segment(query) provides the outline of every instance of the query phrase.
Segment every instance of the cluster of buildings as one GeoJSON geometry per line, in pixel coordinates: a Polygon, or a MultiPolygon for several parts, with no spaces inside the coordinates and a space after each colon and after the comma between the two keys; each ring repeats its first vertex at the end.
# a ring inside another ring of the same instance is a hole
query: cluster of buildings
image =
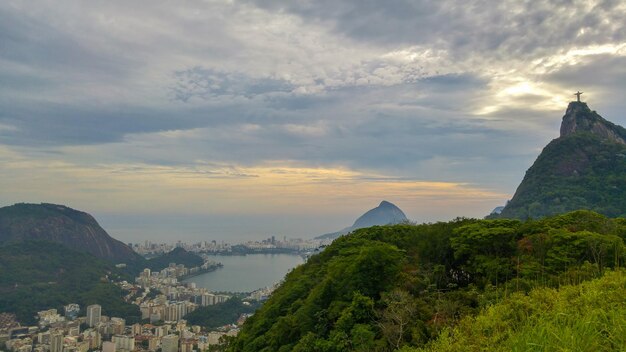
{"type": "Polygon", "coordinates": [[[292,238],[288,238],[284,235],[281,240],[275,236],[272,236],[267,239],[260,241],[250,241],[243,243],[232,245],[223,241],[203,241],[189,244],[179,240],[174,244],[155,243],[148,241],[141,243],[129,243],[129,246],[138,253],[142,255],[156,255],[166,253],[177,247],[183,248],[188,251],[197,253],[229,254],[240,251],[242,248],[253,252],[257,252],[265,250],[283,250],[293,252],[308,252],[320,247],[321,245],[328,244],[329,240],[324,240],[292,238]]]}
{"type": "MultiPolygon", "coordinates": [[[[209,346],[221,343],[222,336],[235,336],[239,331],[237,327],[250,315],[244,315],[234,324],[211,331],[203,331],[200,326],[188,326],[184,317],[198,308],[226,302],[231,296],[213,293],[192,283],[182,284],[179,279],[221,264],[209,261],[207,255],[203,255],[206,262],[200,267],[190,268],[172,263],[165,269],[153,272],[149,268],[142,271],[133,284],[125,281],[116,284],[131,293],[126,296],[126,300],[139,306],[142,324],[127,325],[125,319],[103,315],[101,306],[97,304],[87,306],[83,311],[78,304],[72,303],[65,306],[61,315],[55,308],[37,312],[37,326],[21,326],[12,314],[0,312],[0,351],[23,352],[127,352],[144,351],[177,352],[194,352],[206,350],[209,346]]],[[[232,251],[232,246],[223,242],[205,241],[189,245],[180,241],[174,245],[160,244],[147,241],[142,244],[135,244],[131,247],[140,254],[159,254],[169,252],[176,246],[198,253],[226,253],[232,251]]],[[[250,242],[240,245],[253,251],[260,249],[287,249],[297,251],[309,251],[319,247],[319,242],[285,238],[278,240],[273,236],[260,242],[250,242]]],[[[248,298],[261,301],[267,299],[276,286],[253,291],[248,298]]]]}
{"type": "Polygon", "coordinates": [[[231,252],[231,245],[222,241],[203,241],[191,244],[188,244],[179,240],[174,244],[158,243],[154,243],[150,241],[146,241],[143,243],[129,243],[128,245],[136,252],[145,256],[164,254],[176,248],[182,248],[188,251],[199,253],[212,253],[231,252]]]}
{"type": "Polygon", "coordinates": [[[182,284],[178,282],[178,277],[188,275],[187,269],[182,265],[170,264],[170,266],[158,272],[151,272],[150,269],[146,269],[135,279],[136,283],[135,285],[123,282],[119,285],[126,290],[131,291],[156,292],[156,295],[146,293],[139,297],[137,297],[133,303],[139,305],[143,319],[147,319],[152,323],[160,321],[177,321],[200,306],[207,306],[225,302],[231,297],[227,295],[215,294],[210,292],[205,288],[199,288],[193,283],[182,284]]]}
{"type": "Polygon", "coordinates": [[[134,251],[143,256],[158,255],[170,252],[171,250],[175,248],[172,244],[159,243],[155,243],[147,240],[142,243],[128,243],[128,246],[134,250],[134,251]]]}
{"type": "MultiPolygon", "coordinates": [[[[0,351],[25,352],[90,352],[94,351],[111,352],[151,351],[172,352],[191,352],[204,351],[211,345],[220,344],[222,336],[236,336],[239,330],[236,325],[226,326],[209,332],[203,331],[200,326],[188,326],[183,317],[198,306],[220,303],[230,298],[229,296],[219,295],[204,292],[199,295],[193,296],[199,303],[188,301],[169,301],[165,295],[159,295],[154,299],[148,299],[139,306],[144,319],[150,319],[153,323],[127,325],[125,319],[117,317],[109,317],[102,314],[102,307],[96,304],[86,307],[84,316],[79,316],[80,308],[76,303],[65,306],[65,315],[59,314],[55,308],[38,312],[38,324],[34,326],[20,326],[13,314],[0,313],[0,351]]],[[[238,325],[244,323],[246,316],[238,320],[238,325]]]]}
{"type": "Polygon", "coordinates": [[[164,322],[127,325],[124,319],[102,315],[102,307],[96,304],[86,307],[84,316],[75,315],[76,304],[71,304],[65,307],[65,315],[60,315],[55,308],[39,312],[37,326],[22,327],[15,320],[15,316],[7,313],[0,314],[0,349],[15,352],[88,352],[92,351],[115,352],[149,351],[174,352],[189,352],[204,351],[211,345],[219,344],[222,336],[236,336],[238,329],[234,328],[203,332],[200,326],[188,326],[186,321],[178,317],[164,322]]]}
{"type": "Polygon", "coordinates": [[[159,290],[161,287],[176,286],[178,283],[178,279],[194,275],[221,267],[223,264],[208,260],[204,260],[206,261],[199,267],[188,268],[181,264],[170,263],[169,266],[157,272],[157,271],[152,272],[150,269],[146,268],[135,281],[143,288],[155,287],[159,290]]]}
{"type": "Polygon", "coordinates": [[[282,281],[276,283],[272,286],[270,286],[258,289],[250,293],[246,298],[246,300],[250,300],[263,301],[267,300],[272,293],[279,287],[282,282],[282,281]]]}
{"type": "Polygon", "coordinates": [[[241,245],[253,251],[263,250],[280,249],[298,252],[306,252],[314,250],[320,246],[322,241],[313,239],[305,240],[298,238],[294,239],[284,236],[282,240],[278,239],[274,236],[268,238],[260,241],[247,241],[241,245]]]}
{"type": "MultiPolygon", "coordinates": [[[[125,320],[121,318],[102,316],[100,305],[91,305],[86,308],[86,316],[79,316],[80,308],[79,304],[70,304],[64,307],[64,315],[59,314],[56,309],[43,310],[37,313],[38,322],[36,326],[22,327],[18,325],[9,330],[5,336],[0,335],[0,340],[4,340],[4,344],[9,351],[18,352],[85,352],[101,349],[105,339],[110,340],[115,337],[119,340],[127,331],[125,320]],[[81,332],[81,327],[88,327],[81,332]]],[[[121,344],[119,348],[112,351],[123,351],[121,344]]],[[[134,350],[134,346],[127,351],[134,350]]]]}
{"type": "MultiPolygon", "coordinates": [[[[189,313],[202,306],[207,306],[225,302],[232,297],[213,293],[204,288],[197,288],[194,283],[183,284],[178,282],[179,277],[189,275],[190,271],[182,265],[171,264],[166,268],[155,273],[146,268],[136,279],[136,283],[121,282],[117,284],[131,293],[125,298],[140,307],[142,321],[149,323],[127,325],[124,319],[117,317],[109,317],[102,314],[102,307],[97,304],[87,306],[84,310],[84,316],[80,316],[81,308],[78,304],[72,303],[64,307],[63,315],[52,309],[41,311],[37,313],[38,325],[23,327],[15,320],[15,315],[6,313],[0,314],[0,352],[6,349],[13,352],[90,352],[94,351],[113,352],[148,351],[175,352],[188,352],[203,351],[213,344],[219,344],[222,336],[235,336],[238,332],[237,325],[227,326],[210,332],[202,331],[201,326],[189,326],[183,318],[189,313]]],[[[242,316],[241,323],[247,318],[242,316]]]]}

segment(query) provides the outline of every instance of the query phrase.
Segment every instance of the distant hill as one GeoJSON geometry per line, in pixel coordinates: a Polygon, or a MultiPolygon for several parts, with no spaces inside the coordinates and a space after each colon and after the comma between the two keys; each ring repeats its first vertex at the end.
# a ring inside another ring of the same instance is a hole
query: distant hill
{"type": "Polygon", "coordinates": [[[34,325],[36,312],[45,309],[55,308],[62,314],[64,305],[77,302],[83,310],[87,305],[97,303],[103,306],[103,314],[127,318],[127,323],[141,319],[138,307],[122,300],[123,294],[121,289],[108,281],[108,279],[132,279],[119,271],[110,263],[83,252],[73,250],[59,243],[27,240],[15,243],[0,244],[0,311],[15,313],[21,323],[34,325]]]}
{"type": "Polygon", "coordinates": [[[182,264],[188,268],[200,266],[204,263],[204,260],[199,256],[193,253],[189,252],[184,249],[179,247],[174,249],[173,250],[158,257],[153,258],[147,261],[145,266],[153,271],[157,271],[169,266],[170,263],[182,264]]]}
{"type": "Polygon", "coordinates": [[[246,304],[238,297],[233,297],[225,302],[207,306],[200,307],[184,316],[184,319],[191,325],[199,325],[206,329],[211,330],[216,329],[225,325],[230,324],[235,321],[243,314],[250,314],[255,312],[261,304],[260,302],[254,301],[250,304],[246,304]]]}
{"type": "Polygon", "coordinates": [[[78,211],[62,205],[48,204],[32,204],[20,203],[14,205],[0,208],[0,243],[6,242],[32,240],[42,240],[59,243],[76,250],[88,252],[96,257],[116,263],[136,264],[146,261],[125,244],[111,237],[98,223],[92,216],[84,212],[78,211]]]}
{"type": "Polygon", "coordinates": [[[352,226],[348,227],[336,232],[330,233],[315,237],[317,239],[333,239],[358,229],[372,226],[396,224],[402,223],[408,221],[408,220],[403,211],[395,205],[387,201],[382,201],[379,206],[368,211],[357,219],[352,226]]]}
{"type": "Polygon", "coordinates": [[[494,208],[490,214],[500,214],[504,208],[504,206],[499,206],[495,208],[494,208]]]}
{"type": "Polygon", "coordinates": [[[612,217],[626,216],[626,129],[607,121],[594,111],[590,110],[585,102],[570,102],[562,121],[559,138],[555,139],[548,144],[528,171],[513,197],[500,214],[491,214],[490,217],[514,218],[522,219],[543,217],[579,209],[588,209],[612,217]]]}

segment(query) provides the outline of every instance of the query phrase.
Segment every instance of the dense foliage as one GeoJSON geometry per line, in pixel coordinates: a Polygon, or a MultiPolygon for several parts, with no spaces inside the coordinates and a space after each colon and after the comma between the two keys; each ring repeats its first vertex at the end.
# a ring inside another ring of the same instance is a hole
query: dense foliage
{"type": "Polygon", "coordinates": [[[517,293],[511,295],[501,302],[486,309],[477,316],[464,318],[453,328],[447,328],[431,343],[424,349],[406,349],[405,352],[416,351],[426,352],[497,351],[584,351],[594,352],[626,350],[626,272],[623,270],[607,272],[602,278],[577,285],[562,286],[560,289],[540,288],[533,289],[528,295],[517,293]]]}
{"type": "Polygon", "coordinates": [[[244,304],[241,299],[234,297],[223,303],[201,307],[183,317],[192,325],[198,325],[208,329],[214,329],[226,325],[231,324],[237,320],[243,313],[253,313],[258,308],[259,304],[244,304]]]}
{"type": "Polygon", "coordinates": [[[64,305],[78,302],[83,310],[87,305],[96,303],[103,306],[103,314],[127,318],[128,321],[139,320],[140,314],[138,307],[123,301],[123,293],[120,288],[109,282],[110,279],[129,279],[119,272],[110,264],[86,253],[75,251],[57,243],[38,241],[26,241],[0,246],[0,311],[16,313],[19,321],[26,324],[34,324],[36,312],[45,309],[55,308],[62,314],[64,305]]]}
{"type": "Polygon", "coordinates": [[[232,351],[389,351],[407,346],[420,347],[431,341],[447,328],[516,292],[525,293],[537,287],[558,287],[565,284],[577,284],[600,275],[608,268],[620,267],[625,259],[626,220],[610,219],[590,211],[578,211],[537,221],[457,219],[453,222],[418,225],[400,225],[368,228],[340,238],[323,251],[289,273],[285,281],[262,307],[244,325],[238,337],[228,348],[232,351]]]}
{"type": "Polygon", "coordinates": [[[202,265],[204,261],[201,257],[193,253],[191,253],[182,248],[176,248],[171,251],[158,257],[148,260],[144,264],[145,268],[149,268],[153,271],[159,271],[164,268],[168,267],[170,263],[182,264],[188,268],[198,267],[202,265]]]}
{"type": "Polygon", "coordinates": [[[626,145],[603,140],[590,133],[577,133],[566,137],[556,139],[546,146],[531,168],[529,169],[514,196],[501,213],[500,217],[525,219],[543,217],[580,209],[588,209],[611,217],[626,216],[626,145]]]}

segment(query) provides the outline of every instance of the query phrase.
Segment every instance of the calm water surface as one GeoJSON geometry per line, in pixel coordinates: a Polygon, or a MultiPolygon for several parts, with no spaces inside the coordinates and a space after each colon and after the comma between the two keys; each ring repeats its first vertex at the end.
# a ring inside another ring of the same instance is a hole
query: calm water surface
{"type": "Polygon", "coordinates": [[[183,282],[195,282],[198,287],[203,287],[213,291],[246,292],[250,292],[263,287],[269,286],[281,280],[289,270],[304,262],[303,258],[297,255],[283,254],[251,254],[243,256],[231,256],[211,255],[211,260],[223,263],[224,267],[215,271],[192,277],[183,282]]]}

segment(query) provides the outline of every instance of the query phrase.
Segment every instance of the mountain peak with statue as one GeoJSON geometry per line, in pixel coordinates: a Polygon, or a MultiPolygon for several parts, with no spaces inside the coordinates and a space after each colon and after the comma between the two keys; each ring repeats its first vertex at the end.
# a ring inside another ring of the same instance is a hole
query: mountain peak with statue
{"type": "Polygon", "coordinates": [[[578,100],[570,102],[562,119],[559,137],[551,141],[543,150],[534,163],[528,170],[512,198],[499,214],[492,214],[488,217],[525,219],[538,218],[580,209],[592,210],[611,217],[626,216],[626,129],[605,119],[595,111],[591,110],[586,102],[580,101],[581,92],[577,92],[578,100]]]}

